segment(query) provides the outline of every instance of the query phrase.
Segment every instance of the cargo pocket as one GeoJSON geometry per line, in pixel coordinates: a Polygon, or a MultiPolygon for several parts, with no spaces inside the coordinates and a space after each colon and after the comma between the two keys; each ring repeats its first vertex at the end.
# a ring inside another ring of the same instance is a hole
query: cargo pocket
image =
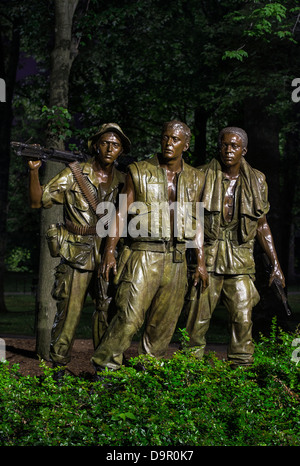
{"type": "Polygon", "coordinates": [[[255,263],[253,253],[254,243],[253,239],[247,243],[237,244],[233,242],[231,243],[232,247],[232,252],[234,263],[238,269],[242,270],[242,273],[252,273],[255,269],[255,263]]]}
{"type": "Polygon", "coordinates": [[[62,300],[68,298],[69,294],[70,285],[72,278],[72,269],[65,264],[59,264],[56,268],[54,286],[53,284],[52,294],[51,292],[52,296],[55,300],[62,300]]]}
{"type": "Polygon", "coordinates": [[[87,212],[90,208],[89,204],[83,195],[81,190],[80,189],[76,184],[70,191],[70,196],[72,200],[72,203],[75,207],[77,209],[84,212],[87,212]]]}
{"type": "Polygon", "coordinates": [[[93,241],[88,242],[86,238],[82,238],[77,234],[77,241],[65,241],[61,249],[61,256],[68,261],[69,264],[75,265],[82,266],[86,265],[93,248],[93,241]]]}

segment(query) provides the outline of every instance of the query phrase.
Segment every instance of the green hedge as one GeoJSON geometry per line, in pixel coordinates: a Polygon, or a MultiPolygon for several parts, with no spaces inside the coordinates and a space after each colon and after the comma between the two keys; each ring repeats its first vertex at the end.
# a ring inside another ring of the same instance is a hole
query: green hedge
{"type": "Polygon", "coordinates": [[[0,394],[1,400],[0,445],[29,446],[191,446],[300,446],[300,365],[298,361],[298,334],[289,334],[282,331],[273,323],[271,335],[263,338],[256,345],[255,362],[251,369],[231,369],[229,362],[219,360],[212,352],[201,361],[196,360],[189,352],[179,352],[170,360],[158,360],[145,356],[130,360],[130,367],[125,367],[114,373],[107,373],[108,386],[85,377],[65,376],[62,384],[58,385],[53,381],[53,370],[41,363],[44,368],[44,375],[40,377],[20,376],[18,366],[11,366],[6,362],[0,363],[0,394]],[[141,372],[135,369],[136,362],[142,362],[146,370],[141,372]]]}

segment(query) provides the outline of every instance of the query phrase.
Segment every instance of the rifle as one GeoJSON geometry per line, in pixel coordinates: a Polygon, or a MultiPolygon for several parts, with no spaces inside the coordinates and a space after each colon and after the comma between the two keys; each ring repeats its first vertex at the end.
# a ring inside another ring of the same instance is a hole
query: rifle
{"type": "MultiPolygon", "coordinates": [[[[271,285],[271,288],[276,298],[282,305],[286,315],[288,318],[292,316],[292,311],[289,305],[287,298],[286,293],[280,281],[275,277],[271,285]]],[[[267,273],[268,279],[271,275],[272,269],[270,260],[269,260],[268,256],[264,253],[263,252],[262,259],[267,273]]]]}
{"type": "Polygon", "coordinates": [[[271,288],[272,286],[277,297],[281,302],[286,313],[287,317],[291,317],[292,313],[291,309],[288,302],[286,294],[280,282],[280,281],[275,278],[272,283],[271,288]]]}
{"type": "Polygon", "coordinates": [[[66,164],[68,164],[75,161],[82,162],[86,161],[90,156],[81,152],[77,151],[72,152],[59,150],[52,148],[46,148],[42,147],[38,144],[30,144],[19,142],[11,142],[10,144],[16,155],[24,157],[29,160],[41,160],[44,162],[50,161],[55,162],[60,162],[66,164]]]}

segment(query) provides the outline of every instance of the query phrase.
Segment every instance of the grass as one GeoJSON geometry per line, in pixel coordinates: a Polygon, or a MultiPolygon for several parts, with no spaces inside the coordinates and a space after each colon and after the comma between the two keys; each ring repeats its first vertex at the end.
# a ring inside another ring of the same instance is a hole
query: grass
{"type": "MultiPolygon", "coordinates": [[[[32,288],[33,282],[33,276],[29,274],[17,273],[9,273],[6,278],[5,287],[6,294],[5,300],[9,313],[5,314],[0,314],[0,330],[2,335],[8,334],[34,336],[35,334],[35,294],[32,288]]],[[[215,309],[207,337],[207,343],[227,344],[229,336],[227,329],[227,312],[224,306],[220,305],[215,309]]],[[[77,338],[91,338],[92,332],[92,316],[94,309],[93,302],[89,296],[85,303],[77,332],[77,338]]],[[[293,312],[293,317],[288,323],[288,330],[294,331],[300,321],[300,289],[294,286],[289,295],[289,303],[293,312]]],[[[182,315],[178,325],[179,329],[184,327],[184,319],[182,315]]],[[[254,332],[258,335],[259,329],[259,324],[254,324],[254,332]]],[[[176,331],[173,340],[177,342],[179,335],[176,331]]]]}
{"type": "MultiPolygon", "coordinates": [[[[31,336],[35,336],[35,321],[36,317],[35,308],[35,296],[31,294],[11,294],[5,296],[5,301],[9,312],[5,314],[0,314],[0,324],[1,334],[22,335],[31,336]]],[[[91,338],[91,332],[92,314],[94,309],[92,301],[89,297],[84,306],[80,322],[77,333],[77,338],[91,338]]]]}

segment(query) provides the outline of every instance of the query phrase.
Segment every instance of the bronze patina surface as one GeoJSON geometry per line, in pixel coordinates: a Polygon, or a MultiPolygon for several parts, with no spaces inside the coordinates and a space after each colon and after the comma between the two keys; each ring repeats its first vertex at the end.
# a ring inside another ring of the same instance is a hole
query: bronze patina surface
{"type": "Polygon", "coordinates": [[[266,218],[269,208],[265,175],[251,167],[245,160],[248,138],[244,130],[234,127],[222,129],[219,136],[219,156],[206,165],[198,168],[205,176],[205,186],[202,198],[204,205],[204,247],[209,286],[190,307],[187,323],[187,330],[190,337],[190,345],[200,359],[203,355],[206,343],[205,335],[209,327],[211,316],[219,300],[222,299],[229,313],[230,343],[228,349],[228,357],[234,365],[248,365],[252,363],[254,348],[252,340],[252,309],[260,299],[253,282],[255,275],[255,264],[253,254],[254,241],[258,241],[269,258],[272,265],[271,283],[276,277],[284,287],[284,277],[277,256],[271,231],[266,218]]]}
{"type": "Polygon", "coordinates": [[[72,165],[65,168],[45,185],[40,186],[38,171],[41,161],[29,161],[30,175],[30,196],[32,208],[50,208],[55,204],[63,204],[64,223],[60,225],[51,225],[47,233],[47,238],[51,254],[62,258],[56,270],[52,295],[57,301],[57,312],[52,330],[50,354],[52,361],[57,365],[66,365],[70,360],[75,334],[87,292],[91,294],[95,302],[95,310],[93,318],[93,334],[94,346],[97,347],[108,325],[108,315],[112,296],[110,292],[110,284],[98,275],[99,266],[103,247],[102,238],[96,234],[96,225],[99,219],[96,213],[97,202],[105,201],[115,203],[119,193],[124,183],[125,175],[115,168],[114,163],[124,150],[129,151],[131,142],[116,123],[103,124],[97,133],[88,143],[92,158],[77,165],[78,179],[72,165]],[[86,188],[89,195],[85,195],[82,186],[86,188]]]}
{"type": "Polygon", "coordinates": [[[194,279],[195,284],[201,280],[206,287],[206,273],[201,242],[202,231],[200,227],[192,238],[192,233],[187,228],[175,236],[173,211],[169,207],[175,200],[183,209],[186,201],[194,203],[199,202],[203,187],[204,177],[203,173],[185,163],[181,154],[189,148],[190,132],[186,125],[176,120],[163,125],[161,140],[161,152],[149,160],[134,163],[130,166],[123,191],[127,196],[127,205],[118,212],[119,228],[115,237],[109,237],[106,245],[101,268],[104,276],[107,280],[111,269],[117,274],[117,267],[114,254],[124,223],[124,219],[129,212],[133,217],[138,213],[130,208],[133,202],[137,201],[145,207],[144,222],[140,215],[142,232],[139,237],[130,237],[130,250],[120,281],[116,297],[116,312],[102,341],[92,357],[92,361],[97,370],[107,368],[115,370],[122,364],[123,354],[129,346],[134,335],[145,321],[145,325],[139,348],[140,353],[146,353],[158,358],[164,356],[172,336],[183,305],[187,285],[186,242],[190,239],[194,239],[197,245],[196,249],[197,263],[194,279]],[[165,230],[159,222],[155,236],[152,230],[152,222],[146,221],[155,213],[152,205],[156,202],[163,202],[167,207],[164,211],[165,230]]]}

